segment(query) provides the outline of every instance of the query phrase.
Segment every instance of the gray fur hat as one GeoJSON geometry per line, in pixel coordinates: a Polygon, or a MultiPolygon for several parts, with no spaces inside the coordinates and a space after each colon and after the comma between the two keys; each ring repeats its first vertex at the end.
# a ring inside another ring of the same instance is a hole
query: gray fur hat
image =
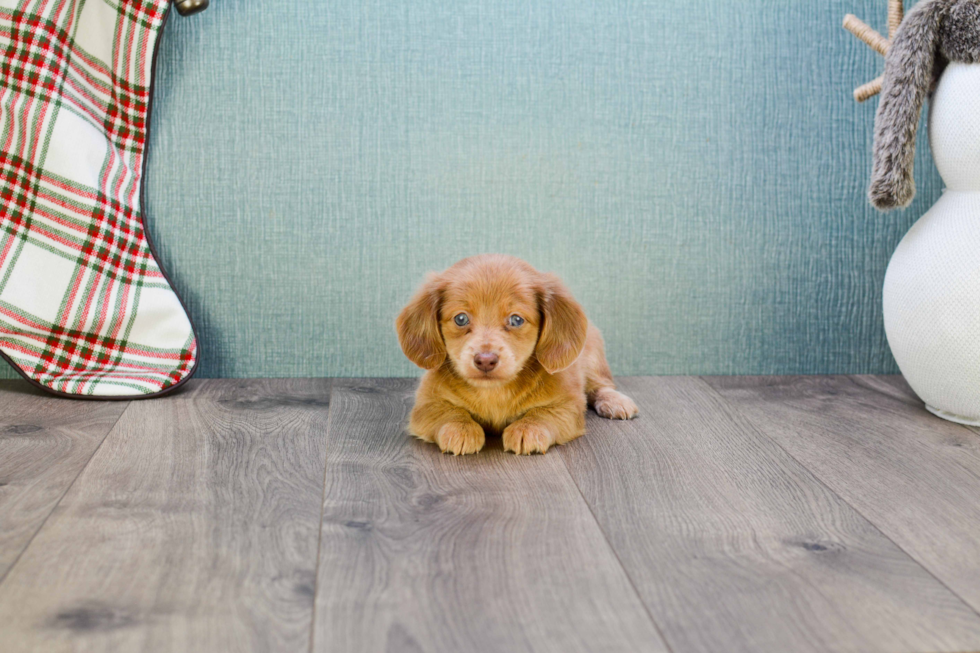
{"type": "Polygon", "coordinates": [[[948,62],[980,63],[980,0],[922,0],[905,17],[888,51],[880,103],[876,114],[873,156],[873,167],[869,197],[874,206],[882,210],[908,206],[916,194],[913,173],[917,129],[925,97],[932,89],[948,62]]]}

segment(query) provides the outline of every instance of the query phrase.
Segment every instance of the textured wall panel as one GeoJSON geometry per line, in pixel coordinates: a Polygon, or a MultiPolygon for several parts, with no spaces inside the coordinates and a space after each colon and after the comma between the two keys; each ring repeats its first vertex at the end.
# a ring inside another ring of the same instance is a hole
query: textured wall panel
{"type": "Polygon", "coordinates": [[[207,12],[191,19],[172,18],[161,49],[149,172],[149,226],[163,259],[198,326],[204,345],[203,376],[406,375],[416,370],[399,352],[392,319],[424,273],[483,250],[509,252],[562,275],[606,335],[612,367],[619,374],[894,372],[881,322],[880,289],[887,260],[903,233],[942,191],[926,147],[920,147],[917,202],[908,211],[879,216],[865,202],[875,101],[855,106],[850,90],[879,73],[883,62],[839,27],[844,13],[853,12],[884,30],[886,0],[750,0],[550,1],[330,0],[215,0],[207,12]]]}

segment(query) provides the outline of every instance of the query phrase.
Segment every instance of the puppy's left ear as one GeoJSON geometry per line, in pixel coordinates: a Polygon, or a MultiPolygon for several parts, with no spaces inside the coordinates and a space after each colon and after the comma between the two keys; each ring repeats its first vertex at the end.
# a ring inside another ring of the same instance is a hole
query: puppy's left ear
{"type": "Polygon", "coordinates": [[[538,292],[542,323],[536,350],[536,357],[548,373],[554,374],[568,368],[578,357],[584,348],[588,326],[588,321],[584,311],[558,277],[551,274],[543,274],[538,292]]]}
{"type": "Polygon", "coordinates": [[[441,299],[445,284],[440,276],[433,274],[428,277],[425,282],[401,312],[396,321],[396,329],[401,347],[406,356],[414,363],[425,370],[436,368],[444,362],[447,353],[438,323],[441,299]]]}

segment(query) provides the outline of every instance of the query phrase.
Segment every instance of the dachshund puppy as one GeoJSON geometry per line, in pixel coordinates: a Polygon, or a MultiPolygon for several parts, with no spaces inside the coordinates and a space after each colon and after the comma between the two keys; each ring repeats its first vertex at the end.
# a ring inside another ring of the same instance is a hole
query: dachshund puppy
{"type": "Polygon", "coordinates": [[[504,449],[519,454],[544,453],[553,445],[568,442],[584,434],[587,401],[601,416],[611,419],[632,419],[639,411],[631,399],[617,392],[605,357],[603,339],[558,277],[539,272],[523,261],[506,255],[481,255],[462,260],[445,271],[429,277],[397,318],[396,327],[401,347],[408,358],[427,372],[421,380],[408,428],[411,434],[425,441],[436,443],[444,453],[469,454],[482,450],[486,433],[501,434],[504,449]]]}

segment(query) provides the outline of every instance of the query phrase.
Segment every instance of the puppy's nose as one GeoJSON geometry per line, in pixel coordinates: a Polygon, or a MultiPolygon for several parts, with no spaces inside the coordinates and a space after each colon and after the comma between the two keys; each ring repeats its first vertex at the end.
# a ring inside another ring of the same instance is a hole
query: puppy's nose
{"type": "Polygon", "coordinates": [[[499,357],[497,354],[490,352],[480,352],[475,355],[474,362],[477,368],[486,373],[491,372],[497,365],[499,361],[499,357]]]}

